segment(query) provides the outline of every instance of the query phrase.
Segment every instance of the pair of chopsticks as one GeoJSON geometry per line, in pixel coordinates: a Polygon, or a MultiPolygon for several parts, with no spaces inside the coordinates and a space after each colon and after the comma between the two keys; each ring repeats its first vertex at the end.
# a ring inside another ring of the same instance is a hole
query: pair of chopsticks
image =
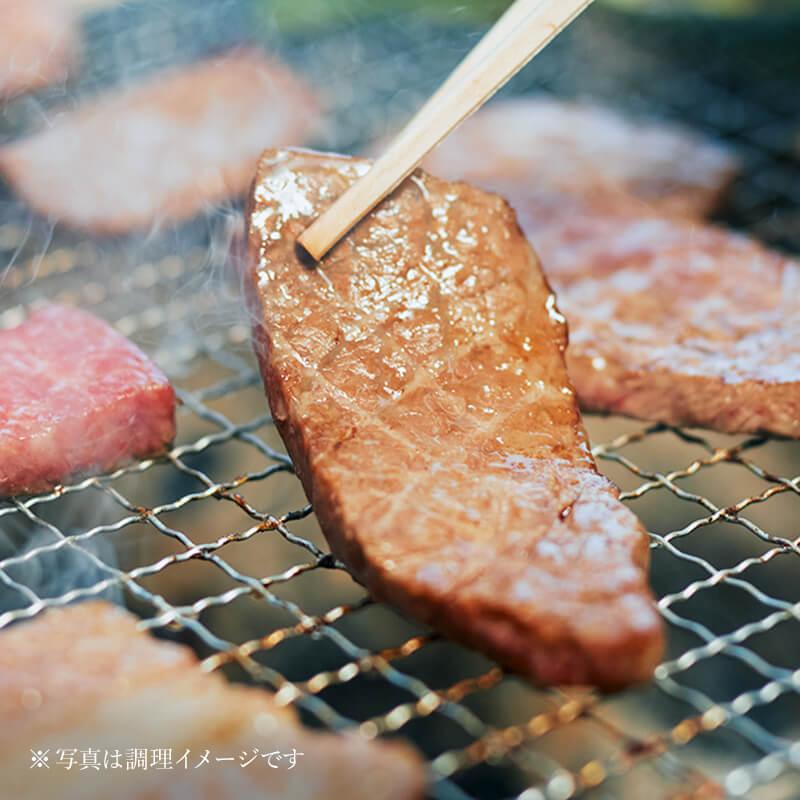
{"type": "Polygon", "coordinates": [[[317,262],[358,222],[405,180],[431,151],[456,127],[485,103],[590,5],[593,0],[516,0],[397,137],[364,177],[355,183],[299,237],[298,242],[317,262]]]}

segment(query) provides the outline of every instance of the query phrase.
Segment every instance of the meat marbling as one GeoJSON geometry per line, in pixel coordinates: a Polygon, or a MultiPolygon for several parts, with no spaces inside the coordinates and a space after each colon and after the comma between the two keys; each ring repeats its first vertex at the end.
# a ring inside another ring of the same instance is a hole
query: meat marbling
{"type": "Polygon", "coordinates": [[[6,795],[17,800],[149,800],[314,800],[325,797],[359,800],[416,800],[422,796],[425,777],[421,761],[410,749],[400,745],[369,742],[352,735],[321,734],[301,728],[293,711],[280,707],[266,691],[227,684],[221,675],[204,673],[189,648],[157,640],[138,629],[136,617],[105,603],[89,603],[51,611],[0,634],[0,763],[6,795]],[[49,751],[49,769],[30,769],[33,750],[49,751]],[[269,765],[264,755],[277,751],[282,754],[298,751],[294,769],[286,758],[269,765]],[[133,751],[144,752],[145,763],[172,763],[172,768],[139,765],[132,769],[133,751]],[[82,751],[97,751],[99,769],[83,768],[82,751]],[[58,750],[71,749],[75,764],[68,770],[58,750]],[[105,767],[105,754],[117,751],[119,768],[105,767]],[[170,752],[156,762],[154,751],[170,752]],[[197,767],[208,750],[209,763],[197,767]],[[188,749],[187,762],[179,761],[188,749]]]}
{"type": "Polygon", "coordinates": [[[260,162],[249,211],[250,295],[257,351],[274,418],[334,552],[347,563],[374,594],[541,684],[591,684],[610,690],[649,678],[662,652],[662,627],[647,585],[648,544],[639,522],[618,500],[618,491],[596,470],[565,366],[566,326],[537,262],[505,201],[463,184],[449,184],[418,172],[351,233],[318,268],[308,268],[294,251],[297,235],[369,166],[367,162],[299,151],[268,151],[260,162]]]}
{"type": "Polygon", "coordinates": [[[0,331],[0,496],[42,492],[78,474],[108,471],[130,460],[163,454],[175,436],[175,394],[164,374],[133,344],[103,321],[82,310],[52,305],[34,313],[16,328],[0,331]]]}

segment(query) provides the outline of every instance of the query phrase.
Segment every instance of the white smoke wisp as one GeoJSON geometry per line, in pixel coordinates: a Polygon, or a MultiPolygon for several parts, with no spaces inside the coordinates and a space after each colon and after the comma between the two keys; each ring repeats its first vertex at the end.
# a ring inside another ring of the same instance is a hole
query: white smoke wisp
{"type": "MultiPolygon", "coordinates": [[[[107,521],[111,501],[109,497],[99,501],[93,496],[92,501],[75,504],[72,512],[67,508],[57,527],[46,521],[43,515],[32,521],[19,512],[0,517],[0,613],[28,607],[41,600],[47,605],[63,605],[67,601],[101,599],[120,604],[124,601],[120,582],[115,573],[119,563],[114,537],[122,534],[100,532],[93,536],[86,536],[86,532],[107,521]],[[80,535],[78,539],[70,535],[73,530],[80,535]]],[[[63,498],[52,502],[60,503],[63,498]]]]}

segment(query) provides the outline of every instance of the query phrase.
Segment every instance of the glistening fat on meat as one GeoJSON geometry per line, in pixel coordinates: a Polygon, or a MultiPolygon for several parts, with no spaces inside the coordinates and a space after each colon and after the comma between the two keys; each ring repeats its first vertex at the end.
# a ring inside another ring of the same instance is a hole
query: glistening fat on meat
{"type": "Polygon", "coordinates": [[[546,684],[591,684],[610,690],[649,678],[663,650],[662,626],[647,585],[648,543],[638,520],[618,499],[618,492],[595,468],[564,361],[566,326],[536,258],[505,201],[463,184],[450,184],[418,172],[350,234],[313,270],[300,261],[294,245],[302,229],[369,168],[369,162],[289,150],[267,152],[261,159],[249,212],[249,290],[254,318],[256,347],[274,419],[334,552],[349,565],[377,598],[390,602],[455,639],[479,649],[527,677],[546,684]]]}
{"type": "Polygon", "coordinates": [[[34,313],[16,328],[0,331],[0,496],[42,492],[77,475],[109,471],[135,458],[144,458],[163,454],[175,436],[175,393],[164,374],[134,345],[105,322],[82,310],[52,305],[34,313]]]}
{"type": "Polygon", "coordinates": [[[51,611],[0,634],[0,772],[3,776],[3,796],[20,800],[224,800],[317,800],[324,797],[357,800],[419,800],[423,793],[425,776],[420,759],[406,746],[366,741],[354,734],[324,734],[303,729],[290,709],[279,707],[267,691],[230,685],[219,675],[204,673],[190,649],[155,639],[137,628],[137,619],[122,610],[103,603],[90,603],[51,611]],[[59,763],[59,750],[73,750],[79,762],[83,752],[97,752],[98,770],[59,763]],[[49,768],[31,769],[31,749],[49,753],[49,768]],[[296,752],[294,769],[287,760],[267,762],[266,755],[277,751],[280,755],[296,752]],[[106,767],[105,756],[117,752],[120,768],[106,767]],[[130,757],[134,751],[145,752],[144,764],[130,757]],[[208,763],[198,768],[204,753],[208,753],[208,763]],[[185,764],[179,761],[189,751],[185,764]]]}
{"type": "Polygon", "coordinates": [[[43,215],[73,227],[86,229],[99,234],[120,234],[161,223],[187,220],[210,205],[241,196],[250,184],[257,159],[265,142],[280,145],[304,140],[318,120],[318,104],[304,82],[283,65],[255,50],[238,51],[152,78],[147,82],[87,102],[77,110],[57,115],[45,130],[0,149],[0,171],[28,204],[43,215]]]}

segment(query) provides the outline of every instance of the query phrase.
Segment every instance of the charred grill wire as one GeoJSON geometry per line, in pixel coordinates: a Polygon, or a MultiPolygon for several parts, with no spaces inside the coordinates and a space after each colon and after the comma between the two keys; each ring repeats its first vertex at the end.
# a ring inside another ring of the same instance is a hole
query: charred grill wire
{"type": "MultiPolygon", "coordinates": [[[[764,798],[790,797],[800,768],[800,672],[797,513],[800,502],[800,454],[796,443],[692,433],[659,425],[588,418],[596,457],[652,532],[653,580],[670,633],[670,652],[649,686],[610,699],[586,692],[538,691],[371,601],[326,549],[266,412],[235,281],[227,282],[220,236],[236,209],[221,210],[177,231],[157,230],[144,239],[96,243],[34,219],[6,195],[0,235],[2,326],[13,325],[44,299],[80,305],[104,317],[154,356],[175,383],[181,400],[178,442],[167,458],[135,465],[40,496],[0,502],[0,628],[69,602],[121,592],[149,629],[192,643],[205,658],[204,667],[277,690],[280,701],[299,706],[309,723],[337,729],[354,726],[367,738],[396,733],[410,737],[429,758],[435,796],[561,800],[573,797],[717,797],[719,793],[764,798]],[[56,583],[40,580],[49,570],[75,562],[56,583]]],[[[665,46],[642,48],[618,23],[594,12],[516,83],[517,92],[534,86],[683,121],[732,142],[746,159],[746,174],[734,191],[727,221],[775,244],[800,251],[800,109],[783,72],[762,63],[747,78],[729,74],[710,52],[701,68],[681,71],[665,46]]],[[[400,116],[414,108],[474,40],[475,31],[452,25],[442,28],[414,19],[380,19],[307,38],[283,34],[273,20],[263,18],[260,35],[318,86],[326,87],[330,126],[320,146],[355,149],[389,130],[388,109],[400,116]]],[[[160,2],[124,5],[87,18],[83,75],[65,90],[68,99],[253,37],[244,2],[160,2]]],[[[63,87],[6,106],[2,125],[6,140],[34,125],[66,99],[63,87]]]]}

